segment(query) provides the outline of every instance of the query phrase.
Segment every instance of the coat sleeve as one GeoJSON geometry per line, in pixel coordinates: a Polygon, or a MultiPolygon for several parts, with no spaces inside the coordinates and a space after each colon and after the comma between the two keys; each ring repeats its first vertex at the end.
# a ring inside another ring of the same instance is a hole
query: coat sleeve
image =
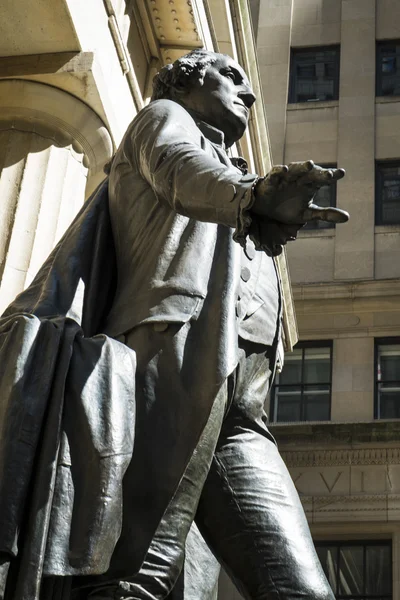
{"type": "Polygon", "coordinates": [[[125,153],[132,166],[136,166],[151,186],[160,201],[167,202],[176,212],[197,220],[222,224],[236,229],[237,237],[245,235],[250,218],[248,213],[253,201],[252,196],[252,187],[259,176],[250,174],[244,175],[233,167],[225,165],[202,148],[202,135],[189,113],[177,103],[167,100],[153,102],[140,113],[133,123],[125,140],[125,153]]]}

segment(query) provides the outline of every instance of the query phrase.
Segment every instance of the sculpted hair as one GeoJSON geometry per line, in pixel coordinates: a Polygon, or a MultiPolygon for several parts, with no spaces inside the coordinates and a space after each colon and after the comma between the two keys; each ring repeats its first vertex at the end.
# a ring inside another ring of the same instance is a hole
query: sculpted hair
{"type": "Polygon", "coordinates": [[[218,56],[216,53],[201,49],[197,49],[176,60],[173,64],[169,64],[163,67],[155,76],[153,80],[153,90],[151,100],[166,99],[174,99],[174,89],[182,90],[190,87],[193,82],[203,80],[207,68],[215,62],[218,56]]]}

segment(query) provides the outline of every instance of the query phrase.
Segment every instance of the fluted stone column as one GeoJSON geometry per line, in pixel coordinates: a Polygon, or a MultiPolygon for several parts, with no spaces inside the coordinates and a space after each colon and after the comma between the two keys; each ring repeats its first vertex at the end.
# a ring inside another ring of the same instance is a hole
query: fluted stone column
{"type": "Polygon", "coordinates": [[[5,80],[0,83],[0,312],[28,285],[85,200],[85,190],[101,180],[102,167],[112,154],[112,143],[106,127],[96,114],[82,102],[70,95],[50,86],[23,80],[5,80]]]}

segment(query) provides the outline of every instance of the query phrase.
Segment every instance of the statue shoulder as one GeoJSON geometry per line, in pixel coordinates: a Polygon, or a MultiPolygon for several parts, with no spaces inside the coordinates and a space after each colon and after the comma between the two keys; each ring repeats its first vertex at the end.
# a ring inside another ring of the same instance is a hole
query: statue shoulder
{"type": "Polygon", "coordinates": [[[188,111],[181,105],[173,100],[165,99],[159,99],[151,102],[138,113],[132,123],[133,127],[137,123],[150,120],[154,122],[174,120],[177,124],[189,124],[195,127],[196,125],[194,120],[188,111]]]}
{"type": "Polygon", "coordinates": [[[151,102],[139,112],[129,127],[124,138],[123,146],[141,148],[145,145],[152,145],[157,138],[159,144],[170,143],[179,140],[188,140],[200,144],[201,133],[192,117],[186,109],[176,102],[166,99],[162,99],[151,102]]]}

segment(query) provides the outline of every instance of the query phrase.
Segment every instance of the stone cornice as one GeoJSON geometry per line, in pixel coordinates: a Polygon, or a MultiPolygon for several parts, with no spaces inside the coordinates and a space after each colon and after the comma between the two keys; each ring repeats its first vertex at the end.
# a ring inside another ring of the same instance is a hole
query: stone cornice
{"type": "Polygon", "coordinates": [[[336,450],[332,450],[282,451],[281,455],[288,467],[292,468],[307,467],[358,466],[400,464],[400,448],[364,448],[362,449],[336,450]]]}
{"type": "Polygon", "coordinates": [[[293,285],[293,294],[295,302],[304,302],[316,300],[331,300],[344,299],[353,300],[361,298],[370,298],[394,296],[400,296],[400,279],[389,279],[387,280],[370,280],[345,282],[293,285]]]}
{"type": "Polygon", "coordinates": [[[288,451],[295,447],[296,451],[314,449],[326,450],[328,445],[330,450],[333,446],[340,447],[344,450],[355,445],[364,444],[398,444],[400,437],[400,420],[345,423],[332,422],[322,423],[276,424],[270,424],[269,428],[276,439],[281,450],[288,451]]]}

